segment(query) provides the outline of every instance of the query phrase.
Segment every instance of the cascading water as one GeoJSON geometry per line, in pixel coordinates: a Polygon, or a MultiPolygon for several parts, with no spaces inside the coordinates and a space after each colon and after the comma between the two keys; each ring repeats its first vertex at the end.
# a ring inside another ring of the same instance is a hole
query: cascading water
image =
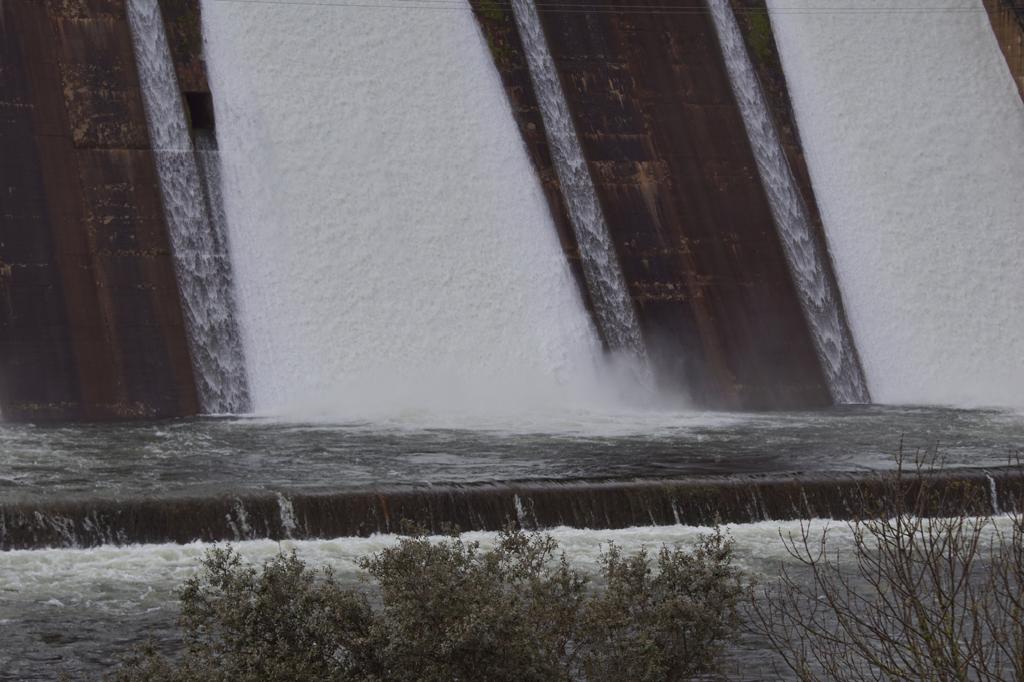
{"type": "Polygon", "coordinates": [[[230,262],[224,237],[217,220],[211,220],[209,206],[217,202],[217,163],[208,144],[202,153],[203,161],[198,164],[185,116],[159,6],[156,0],[128,0],[127,7],[145,109],[155,156],[178,282],[186,320],[190,350],[201,409],[208,413],[239,413],[249,410],[247,382],[237,326],[234,316],[230,262]],[[201,185],[200,168],[204,170],[205,188],[201,185]]]}
{"type": "Polygon", "coordinates": [[[505,422],[522,414],[560,415],[590,401],[602,351],[559,244],[544,196],[525,152],[488,49],[468,5],[444,11],[412,11],[382,3],[256,4],[212,2],[202,4],[207,64],[213,94],[240,319],[255,409],[260,413],[359,421],[444,424],[451,414],[459,427],[478,417],[505,422]]]}
{"type": "Polygon", "coordinates": [[[841,298],[827,275],[828,256],[815,237],[806,206],[801,196],[767,106],[766,101],[728,0],[708,0],[729,77],[751,144],[759,172],[811,332],[834,401],[840,404],[869,402],[869,393],[853,340],[843,315],[841,298]]]}
{"type": "Polygon", "coordinates": [[[873,399],[879,402],[1024,406],[1024,194],[1019,189],[1024,173],[1024,108],[980,0],[937,0],[900,7],[891,0],[847,0],[841,8],[830,8],[817,0],[768,0],[770,15],[845,306],[873,399]]]}
{"type": "Polygon", "coordinates": [[[228,234],[222,189],[223,185],[220,160],[215,133],[210,130],[196,130],[194,134],[195,157],[203,186],[210,231],[209,245],[213,250],[210,256],[215,266],[209,273],[211,287],[217,303],[209,313],[216,316],[212,333],[216,347],[214,371],[219,380],[209,388],[217,392],[213,403],[221,407],[216,412],[242,414],[251,410],[241,336],[235,314],[231,261],[228,248],[228,234]]]}
{"type": "Polygon", "coordinates": [[[593,301],[598,324],[610,348],[630,353],[643,362],[646,355],[638,321],[629,294],[576,132],[551,54],[533,0],[512,0],[511,6],[526,54],[531,80],[534,86],[559,182],[580,251],[584,276],[593,301]]]}
{"type": "MultiPolygon", "coordinates": [[[[179,612],[179,594],[182,584],[201,570],[201,560],[214,544],[197,542],[186,545],[136,545],[78,550],[50,550],[0,553],[0,576],[4,577],[3,642],[0,646],[0,678],[14,682],[39,682],[62,679],[99,679],[111,675],[113,666],[140,640],[140,632],[161,651],[180,651],[181,633],[173,627],[179,612]]],[[[375,535],[369,538],[299,541],[256,540],[233,543],[232,549],[255,567],[292,550],[312,568],[330,567],[340,585],[365,593],[369,584],[359,567],[360,560],[397,545],[399,535],[375,535]]],[[[600,576],[603,558],[611,542],[627,556],[666,544],[671,547],[692,547],[708,529],[702,527],[676,526],[655,528],[632,528],[625,531],[558,529],[548,531],[574,569],[593,577],[600,576]]],[[[777,536],[799,533],[803,528],[795,522],[724,526],[722,531],[734,540],[735,562],[764,581],[774,580],[780,562],[792,561],[777,536]]],[[[746,646],[728,647],[724,667],[754,672],[728,679],[749,680],[764,679],[756,674],[765,668],[764,656],[746,646]]],[[[843,549],[843,556],[853,556],[853,535],[844,524],[833,524],[829,546],[843,549]]],[[[467,542],[480,542],[483,551],[497,545],[498,533],[468,533],[463,536],[467,542]]],[[[817,523],[812,532],[820,532],[825,523],[817,523]]]]}

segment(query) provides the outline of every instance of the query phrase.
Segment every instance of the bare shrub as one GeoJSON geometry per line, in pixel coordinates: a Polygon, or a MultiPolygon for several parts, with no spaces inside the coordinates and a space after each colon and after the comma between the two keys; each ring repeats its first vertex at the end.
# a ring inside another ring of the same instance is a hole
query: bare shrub
{"type": "Polygon", "coordinates": [[[794,566],[780,566],[780,581],[754,591],[750,605],[756,629],[767,638],[788,669],[801,680],[904,680],[909,681],[1024,680],[1024,600],[1024,520],[1018,511],[994,517],[988,487],[982,482],[953,483],[941,480],[933,466],[918,463],[906,471],[901,460],[898,470],[886,481],[886,491],[864,491],[852,502],[854,517],[846,526],[852,534],[852,546],[840,547],[833,527],[816,532],[810,522],[803,522],[799,533],[782,537],[794,566]]]}
{"type": "Polygon", "coordinates": [[[604,556],[601,589],[569,565],[554,539],[544,534],[505,531],[492,550],[456,537],[435,541],[413,535],[359,563],[376,590],[371,596],[343,587],[329,570],[311,568],[293,554],[277,556],[257,570],[230,548],[210,550],[203,561],[203,570],[181,590],[181,622],[185,644],[183,653],[172,661],[151,650],[140,651],[113,675],[118,681],[251,680],[679,680],[714,672],[722,642],[733,634],[741,590],[730,543],[717,531],[700,539],[693,551],[662,548],[654,562],[647,551],[627,558],[613,545],[604,556]]]}

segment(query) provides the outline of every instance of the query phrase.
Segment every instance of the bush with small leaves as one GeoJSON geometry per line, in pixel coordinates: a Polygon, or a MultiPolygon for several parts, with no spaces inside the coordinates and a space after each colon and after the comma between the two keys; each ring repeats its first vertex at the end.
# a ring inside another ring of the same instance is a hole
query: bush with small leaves
{"type": "Polygon", "coordinates": [[[739,626],[736,609],[742,588],[735,570],[731,565],[732,544],[717,531],[711,535],[703,537],[692,552],[662,547],[657,555],[656,571],[646,550],[632,556],[625,556],[613,545],[602,559],[607,588],[589,600],[583,611],[581,633],[582,663],[586,678],[592,680],[683,680],[714,671],[723,646],[739,626]]]}
{"type": "Polygon", "coordinates": [[[180,592],[181,618],[185,650],[177,664],[160,657],[151,647],[134,657],[114,675],[123,682],[147,680],[223,680],[244,681],[298,679],[377,679],[375,619],[366,597],[341,586],[330,569],[311,569],[293,553],[280,555],[263,564],[262,570],[246,565],[233,549],[213,548],[203,558],[203,572],[187,581],[180,592]]]}
{"type": "Polygon", "coordinates": [[[151,649],[138,651],[112,677],[121,682],[324,680],[382,681],[443,680],[682,680],[714,671],[722,643],[734,634],[739,578],[731,563],[731,544],[718,532],[700,539],[694,551],[662,548],[654,561],[647,551],[628,557],[613,545],[604,556],[600,590],[570,565],[550,535],[509,530],[500,534],[493,550],[454,536],[437,541],[421,536],[402,537],[397,544],[359,562],[378,592],[371,596],[343,586],[329,569],[310,568],[294,554],[279,555],[258,569],[245,563],[232,548],[210,550],[203,561],[203,570],[181,589],[181,625],[184,631],[184,651],[172,661],[151,649]]]}
{"type": "Polygon", "coordinates": [[[403,539],[398,545],[360,562],[380,586],[383,608],[378,622],[384,634],[379,654],[387,663],[387,680],[548,680],[563,679],[571,657],[570,641],[585,594],[586,581],[561,558],[556,560],[557,543],[548,535],[503,532],[494,550],[482,551],[477,543],[454,538],[436,544],[423,537],[403,539]]]}

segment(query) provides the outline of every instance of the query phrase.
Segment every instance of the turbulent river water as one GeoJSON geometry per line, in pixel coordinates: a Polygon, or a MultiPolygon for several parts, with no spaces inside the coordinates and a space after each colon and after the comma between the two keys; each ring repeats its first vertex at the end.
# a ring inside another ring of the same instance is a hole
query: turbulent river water
{"type": "MultiPolygon", "coordinates": [[[[950,466],[993,467],[1005,464],[1024,442],[1024,417],[1010,412],[878,406],[783,414],[664,413],[562,414],[557,421],[524,415],[516,422],[477,422],[472,429],[418,426],[413,414],[391,424],[294,423],[265,418],[216,418],[119,425],[0,426],[0,504],[52,500],[223,494],[241,491],[306,491],[369,490],[385,486],[507,481],[683,477],[703,474],[866,471],[890,468],[902,441],[905,452],[934,451],[950,466]]],[[[53,679],[63,670],[76,678],[105,670],[131,647],[152,637],[162,648],[174,646],[175,587],[194,570],[207,545],[109,545],[93,548],[0,551],[0,680],[53,679]]],[[[615,530],[556,529],[554,533],[573,562],[585,569],[594,567],[602,545],[611,539],[627,548],[691,541],[701,529],[679,525],[615,530]]],[[[354,559],[394,541],[393,535],[289,542],[258,540],[237,543],[244,555],[257,560],[291,546],[312,563],[329,563],[355,581],[354,559]]],[[[784,555],[777,530],[797,528],[791,521],[730,525],[741,568],[770,581],[784,555]]],[[[757,677],[765,668],[763,643],[746,635],[728,654],[734,678],[757,677]]],[[[489,541],[493,534],[474,534],[489,541]]]]}
{"type": "MultiPolygon", "coordinates": [[[[174,624],[177,612],[175,588],[195,572],[207,545],[196,543],[189,545],[142,545],[76,550],[13,551],[0,553],[0,626],[4,634],[0,655],[0,680],[50,680],[65,672],[76,678],[109,670],[132,648],[152,639],[162,650],[173,650],[178,642],[174,624]]],[[[597,570],[600,554],[611,540],[628,552],[664,544],[685,546],[708,528],[673,526],[604,531],[561,528],[550,531],[575,566],[586,573],[597,570]]],[[[309,564],[333,566],[343,581],[358,585],[357,557],[373,553],[396,541],[394,536],[375,536],[370,538],[288,542],[252,541],[234,545],[250,561],[259,562],[292,548],[309,564]]],[[[737,566],[762,580],[771,578],[785,555],[778,533],[798,530],[797,523],[727,525],[726,530],[736,543],[737,566]]],[[[763,679],[771,660],[758,636],[744,635],[728,650],[726,667],[731,679],[763,679]]],[[[494,533],[470,533],[467,538],[481,540],[485,546],[493,541],[494,533]]],[[[849,532],[837,525],[835,542],[849,544],[849,532]]]]}
{"type": "MultiPolygon", "coordinates": [[[[0,680],[50,680],[65,672],[75,679],[98,675],[113,668],[131,649],[149,641],[164,651],[173,651],[181,643],[174,625],[177,614],[176,587],[196,572],[201,557],[210,546],[198,542],[188,545],[142,545],[76,550],[13,551],[0,553],[3,645],[0,649],[0,680]]],[[[557,528],[549,531],[575,567],[588,575],[595,575],[610,541],[630,554],[643,547],[688,546],[709,529],[679,525],[604,531],[557,528]]],[[[311,565],[331,566],[342,581],[358,588],[363,584],[355,561],[394,543],[396,536],[382,535],[368,538],[349,538],[325,541],[249,541],[233,545],[247,561],[259,564],[282,551],[294,551],[311,565]]],[[[734,565],[759,585],[771,584],[784,564],[792,571],[800,570],[786,553],[781,537],[800,534],[800,522],[767,522],[752,524],[727,524],[722,529],[734,542],[734,565]]],[[[727,679],[745,681],[790,679],[769,651],[763,638],[744,626],[724,652],[723,670],[727,679]]],[[[853,534],[846,524],[816,521],[810,527],[813,537],[827,530],[830,550],[848,558],[853,534]]],[[[463,538],[480,541],[484,548],[494,543],[495,533],[467,533],[463,538]]]]}

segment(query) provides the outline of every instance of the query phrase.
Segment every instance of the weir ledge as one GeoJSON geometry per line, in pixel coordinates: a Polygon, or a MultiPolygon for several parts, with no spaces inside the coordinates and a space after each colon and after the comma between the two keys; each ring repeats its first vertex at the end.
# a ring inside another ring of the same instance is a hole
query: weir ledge
{"type": "Polygon", "coordinates": [[[378,489],[331,494],[276,491],[166,498],[55,500],[25,501],[0,505],[0,546],[1,550],[86,547],[111,544],[214,542],[260,539],[319,539],[401,532],[408,522],[432,532],[498,530],[512,525],[531,529],[564,526],[593,529],[617,529],[641,526],[684,524],[696,526],[809,518],[848,519],[869,504],[876,514],[894,508],[898,495],[913,496],[921,480],[931,487],[929,515],[968,513],[974,516],[1009,510],[1024,491],[1024,474],[1018,466],[995,469],[949,469],[907,478],[897,487],[891,472],[804,475],[786,474],[718,476],[659,479],[539,481],[378,489]]]}

